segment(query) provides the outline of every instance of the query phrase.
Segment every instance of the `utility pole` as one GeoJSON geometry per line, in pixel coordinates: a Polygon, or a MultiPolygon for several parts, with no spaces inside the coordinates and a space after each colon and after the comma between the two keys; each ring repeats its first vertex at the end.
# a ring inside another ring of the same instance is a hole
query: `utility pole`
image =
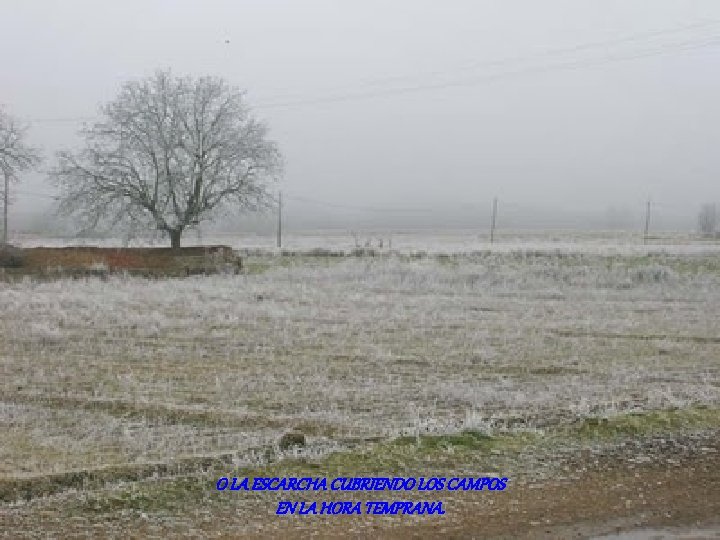
{"type": "Polygon", "coordinates": [[[650,219],[651,209],[651,200],[652,199],[648,198],[646,208],[646,213],[644,233],[644,244],[647,244],[648,240],[649,230],[650,219]]]}
{"type": "Polygon", "coordinates": [[[280,248],[282,247],[282,193],[283,192],[279,191],[278,204],[278,213],[277,236],[277,247],[280,248]]]}
{"type": "Polygon", "coordinates": [[[3,204],[4,208],[3,221],[3,240],[2,244],[7,246],[8,240],[8,215],[9,193],[9,175],[6,170],[4,173],[4,185],[3,204]]]}
{"type": "Polygon", "coordinates": [[[497,205],[498,201],[496,196],[493,200],[492,215],[491,221],[490,236],[490,243],[493,244],[494,242],[494,238],[496,225],[497,209],[497,205]]]}

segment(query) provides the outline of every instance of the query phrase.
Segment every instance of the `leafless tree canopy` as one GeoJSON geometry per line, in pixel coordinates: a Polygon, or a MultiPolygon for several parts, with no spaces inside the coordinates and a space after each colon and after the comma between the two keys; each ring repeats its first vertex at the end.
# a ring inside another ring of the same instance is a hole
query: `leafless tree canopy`
{"type": "Polygon", "coordinates": [[[103,120],[83,130],[86,146],[79,153],[61,152],[53,176],[61,188],[61,211],[79,217],[88,229],[105,222],[134,230],[157,229],[168,233],[173,247],[179,247],[181,235],[185,229],[231,208],[255,209],[271,201],[266,187],[281,173],[281,157],[276,144],[268,140],[266,126],[253,118],[240,91],[218,78],[204,77],[195,79],[174,77],[168,72],[159,72],[146,80],[125,83],[116,99],[103,107],[103,120]]]}
{"type": "Polygon", "coordinates": [[[39,163],[40,159],[38,151],[25,143],[25,136],[27,128],[14,118],[5,112],[0,107],[0,172],[8,179],[17,179],[18,173],[28,170],[35,166],[39,163]]]}
{"type": "Polygon", "coordinates": [[[705,235],[714,235],[717,231],[718,218],[717,213],[717,208],[715,204],[706,204],[702,206],[698,216],[698,224],[699,232],[705,235]]]}
{"type": "Polygon", "coordinates": [[[18,173],[34,168],[40,161],[39,152],[34,148],[27,145],[24,139],[27,128],[19,123],[16,119],[6,113],[0,108],[0,172],[3,178],[0,184],[0,199],[3,204],[3,214],[2,245],[7,244],[8,238],[8,207],[10,200],[9,186],[11,180],[18,180],[18,173]]]}

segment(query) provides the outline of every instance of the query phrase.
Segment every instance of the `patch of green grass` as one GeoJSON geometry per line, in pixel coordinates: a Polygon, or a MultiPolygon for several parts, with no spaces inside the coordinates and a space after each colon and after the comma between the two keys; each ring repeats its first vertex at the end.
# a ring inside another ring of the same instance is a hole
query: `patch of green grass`
{"type": "Polygon", "coordinates": [[[217,498],[213,502],[210,497],[213,492],[214,486],[211,478],[205,475],[200,475],[191,477],[144,481],[126,485],[113,487],[89,493],[71,505],[66,508],[70,515],[91,513],[112,515],[117,512],[128,511],[155,513],[176,512],[189,505],[216,503],[224,500],[217,498]]]}
{"type": "Polygon", "coordinates": [[[705,257],[685,257],[672,260],[671,267],[680,274],[701,275],[711,275],[720,276],[720,257],[703,256],[705,257]]]}
{"type": "Polygon", "coordinates": [[[530,378],[530,376],[557,376],[576,375],[586,373],[589,371],[572,366],[554,365],[543,365],[535,367],[525,365],[509,366],[498,366],[490,367],[485,370],[485,374],[502,375],[510,377],[517,377],[530,378]]]}
{"type": "MultiPolygon", "coordinates": [[[[551,456],[557,447],[590,440],[610,441],[625,438],[638,438],[654,434],[678,432],[687,429],[711,429],[720,427],[720,408],[695,407],[687,409],[628,414],[606,419],[589,418],[581,423],[548,432],[544,435],[525,432],[508,433],[491,436],[478,431],[468,430],[456,434],[405,436],[359,448],[332,453],[319,460],[287,459],[256,467],[233,468],[229,466],[215,467],[208,472],[190,476],[133,482],[86,493],[67,509],[71,514],[96,513],[112,515],[124,511],[178,514],[186,507],[237,504],[237,499],[215,491],[215,483],[219,477],[338,477],[408,475],[450,475],[469,470],[498,470],[511,475],[513,459],[527,453],[551,456]]],[[[261,492],[253,497],[271,496],[261,492]]]]}
{"type": "Polygon", "coordinates": [[[460,261],[458,257],[453,256],[446,254],[439,254],[435,256],[435,259],[440,265],[444,266],[455,267],[459,267],[460,261]]]}
{"type": "Polygon", "coordinates": [[[326,267],[344,260],[347,260],[348,256],[318,255],[312,255],[299,254],[295,255],[272,255],[248,257],[243,259],[243,273],[249,275],[254,275],[263,273],[276,268],[287,268],[299,266],[303,266],[326,267]]]}
{"type": "Polygon", "coordinates": [[[666,266],[679,274],[692,275],[702,275],[706,274],[720,276],[720,257],[713,255],[681,256],[673,255],[669,255],[647,254],[649,255],[636,255],[632,256],[626,255],[620,256],[614,255],[605,257],[606,265],[609,270],[614,266],[632,269],[636,269],[653,265],[659,265],[666,266]]]}
{"type": "Polygon", "coordinates": [[[583,373],[586,371],[574,367],[562,366],[543,366],[542,367],[532,368],[528,369],[528,373],[534,375],[573,375],[583,373]]]}
{"type": "Polygon", "coordinates": [[[245,274],[252,275],[261,274],[269,270],[275,266],[271,262],[263,260],[253,260],[251,261],[243,261],[243,273],[245,274]]]}
{"type": "Polygon", "coordinates": [[[584,420],[580,426],[573,429],[573,435],[580,438],[593,438],[634,437],[645,436],[660,433],[668,433],[685,429],[699,429],[720,427],[720,409],[698,407],[686,409],[634,413],[608,418],[589,418],[584,420]]]}
{"type": "Polygon", "coordinates": [[[470,450],[485,450],[489,449],[494,441],[493,437],[477,431],[467,430],[458,434],[444,435],[421,435],[417,437],[406,436],[395,439],[394,444],[402,446],[415,445],[418,450],[444,450],[455,447],[470,450]]]}
{"type": "Polygon", "coordinates": [[[236,477],[335,477],[448,474],[462,470],[485,468],[500,468],[501,455],[515,454],[533,442],[534,436],[524,433],[502,435],[493,437],[477,431],[468,430],[456,434],[440,435],[421,435],[417,437],[402,437],[361,448],[333,453],[317,461],[302,459],[288,459],[271,463],[260,467],[228,468],[214,468],[212,472],[188,477],[141,481],[89,492],[67,509],[71,515],[90,513],[110,515],[125,511],[175,514],[200,501],[204,506],[228,504],[236,504],[236,499],[215,491],[215,483],[220,476],[236,477]]]}
{"type": "Polygon", "coordinates": [[[368,447],[333,453],[316,462],[303,459],[286,460],[263,467],[260,471],[248,471],[248,475],[287,476],[360,476],[410,474],[451,473],[458,470],[482,467],[496,467],[508,457],[517,453],[535,441],[536,435],[528,433],[515,433],[492,436],[476,431],[467,430],[456,434],[405,436],[372,445],[368,447]]]}

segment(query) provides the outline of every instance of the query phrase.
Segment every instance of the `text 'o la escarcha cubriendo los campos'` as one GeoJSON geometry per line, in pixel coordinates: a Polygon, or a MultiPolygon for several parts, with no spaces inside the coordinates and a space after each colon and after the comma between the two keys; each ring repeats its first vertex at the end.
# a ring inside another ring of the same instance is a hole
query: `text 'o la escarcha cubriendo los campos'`
{"type": "MultiPolygon", "coordinates": [[[[309,492],[387,492],[398,493],[416,492],[501,491],[506,489],[508,481],[506,477],[341,477],[334,478],[258,477],[237,478],[220,477],[216,484],[217,491],[276,491],[309,492]]],[[[354,514],[379,515],[442,515],[446,513],[441,500],[426,501],[408,500],[391,500],[373,497],[373,500],[360,501],[356,500],[350,501],[333,500],[329,501],[299,501],[279,500],[276,515],[350,515],[354,514]]]]}

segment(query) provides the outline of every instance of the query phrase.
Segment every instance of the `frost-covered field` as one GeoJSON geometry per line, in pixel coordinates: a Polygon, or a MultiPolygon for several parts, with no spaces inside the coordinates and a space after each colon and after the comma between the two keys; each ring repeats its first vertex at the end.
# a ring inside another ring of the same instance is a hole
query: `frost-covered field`
{"type": "Polygon", "coordinates": [[[602,256],[595,254],[509,252],[445,257],[398,256],[313,258],[258,257],[255,274],[163,280],[123,278],[0,283],[0,476],[21,476],[121,464],[170,462],[181,457],[233,453],[237,462],[256,461],[285,432],[296,427],[308,435],[307,452],[316,454],[378,437],[418,433],[450,433],[465,430],[543,429],[584,418],[641,410],[720,404],[720,258],[716,255],[602,256]]]}
{"type": "MultiPolygon", "coordinates": [[[[283,249],[294,251],[306,251],[318,249],[349,252],[358,247],[369,247],[382,252],[446,254],[481,252],[510,253],[518,251],[541,251],[546,252],[639,255],[651,253],[690,254],[720,254],[720,242],[700,239],[689,234],[677,233],[663,233],[653,237],[645,244],[640,233],[624,231],[600,231],[596,232],[571,230],[508,231],[504,230],[497,233],[497,241],[491,245],[486,231],[470,230],[451,230],[443,231],[421,230],[393,231],[322,231],[289,232],[283,235],[283,249]]],[[[109,247],[134,246],[168,246],[168,239],[150,238],[130,240],[65,237],[46,237],[26,234],[13,236],[12,243],[25,247],[59,247],[71,245],[96,245],[109,247]]],[[[202,234],[189,230],[183,238],[183,245],[226,245],[239,250],[261,250],[277,253],[275,234],[202,234]]]]}

